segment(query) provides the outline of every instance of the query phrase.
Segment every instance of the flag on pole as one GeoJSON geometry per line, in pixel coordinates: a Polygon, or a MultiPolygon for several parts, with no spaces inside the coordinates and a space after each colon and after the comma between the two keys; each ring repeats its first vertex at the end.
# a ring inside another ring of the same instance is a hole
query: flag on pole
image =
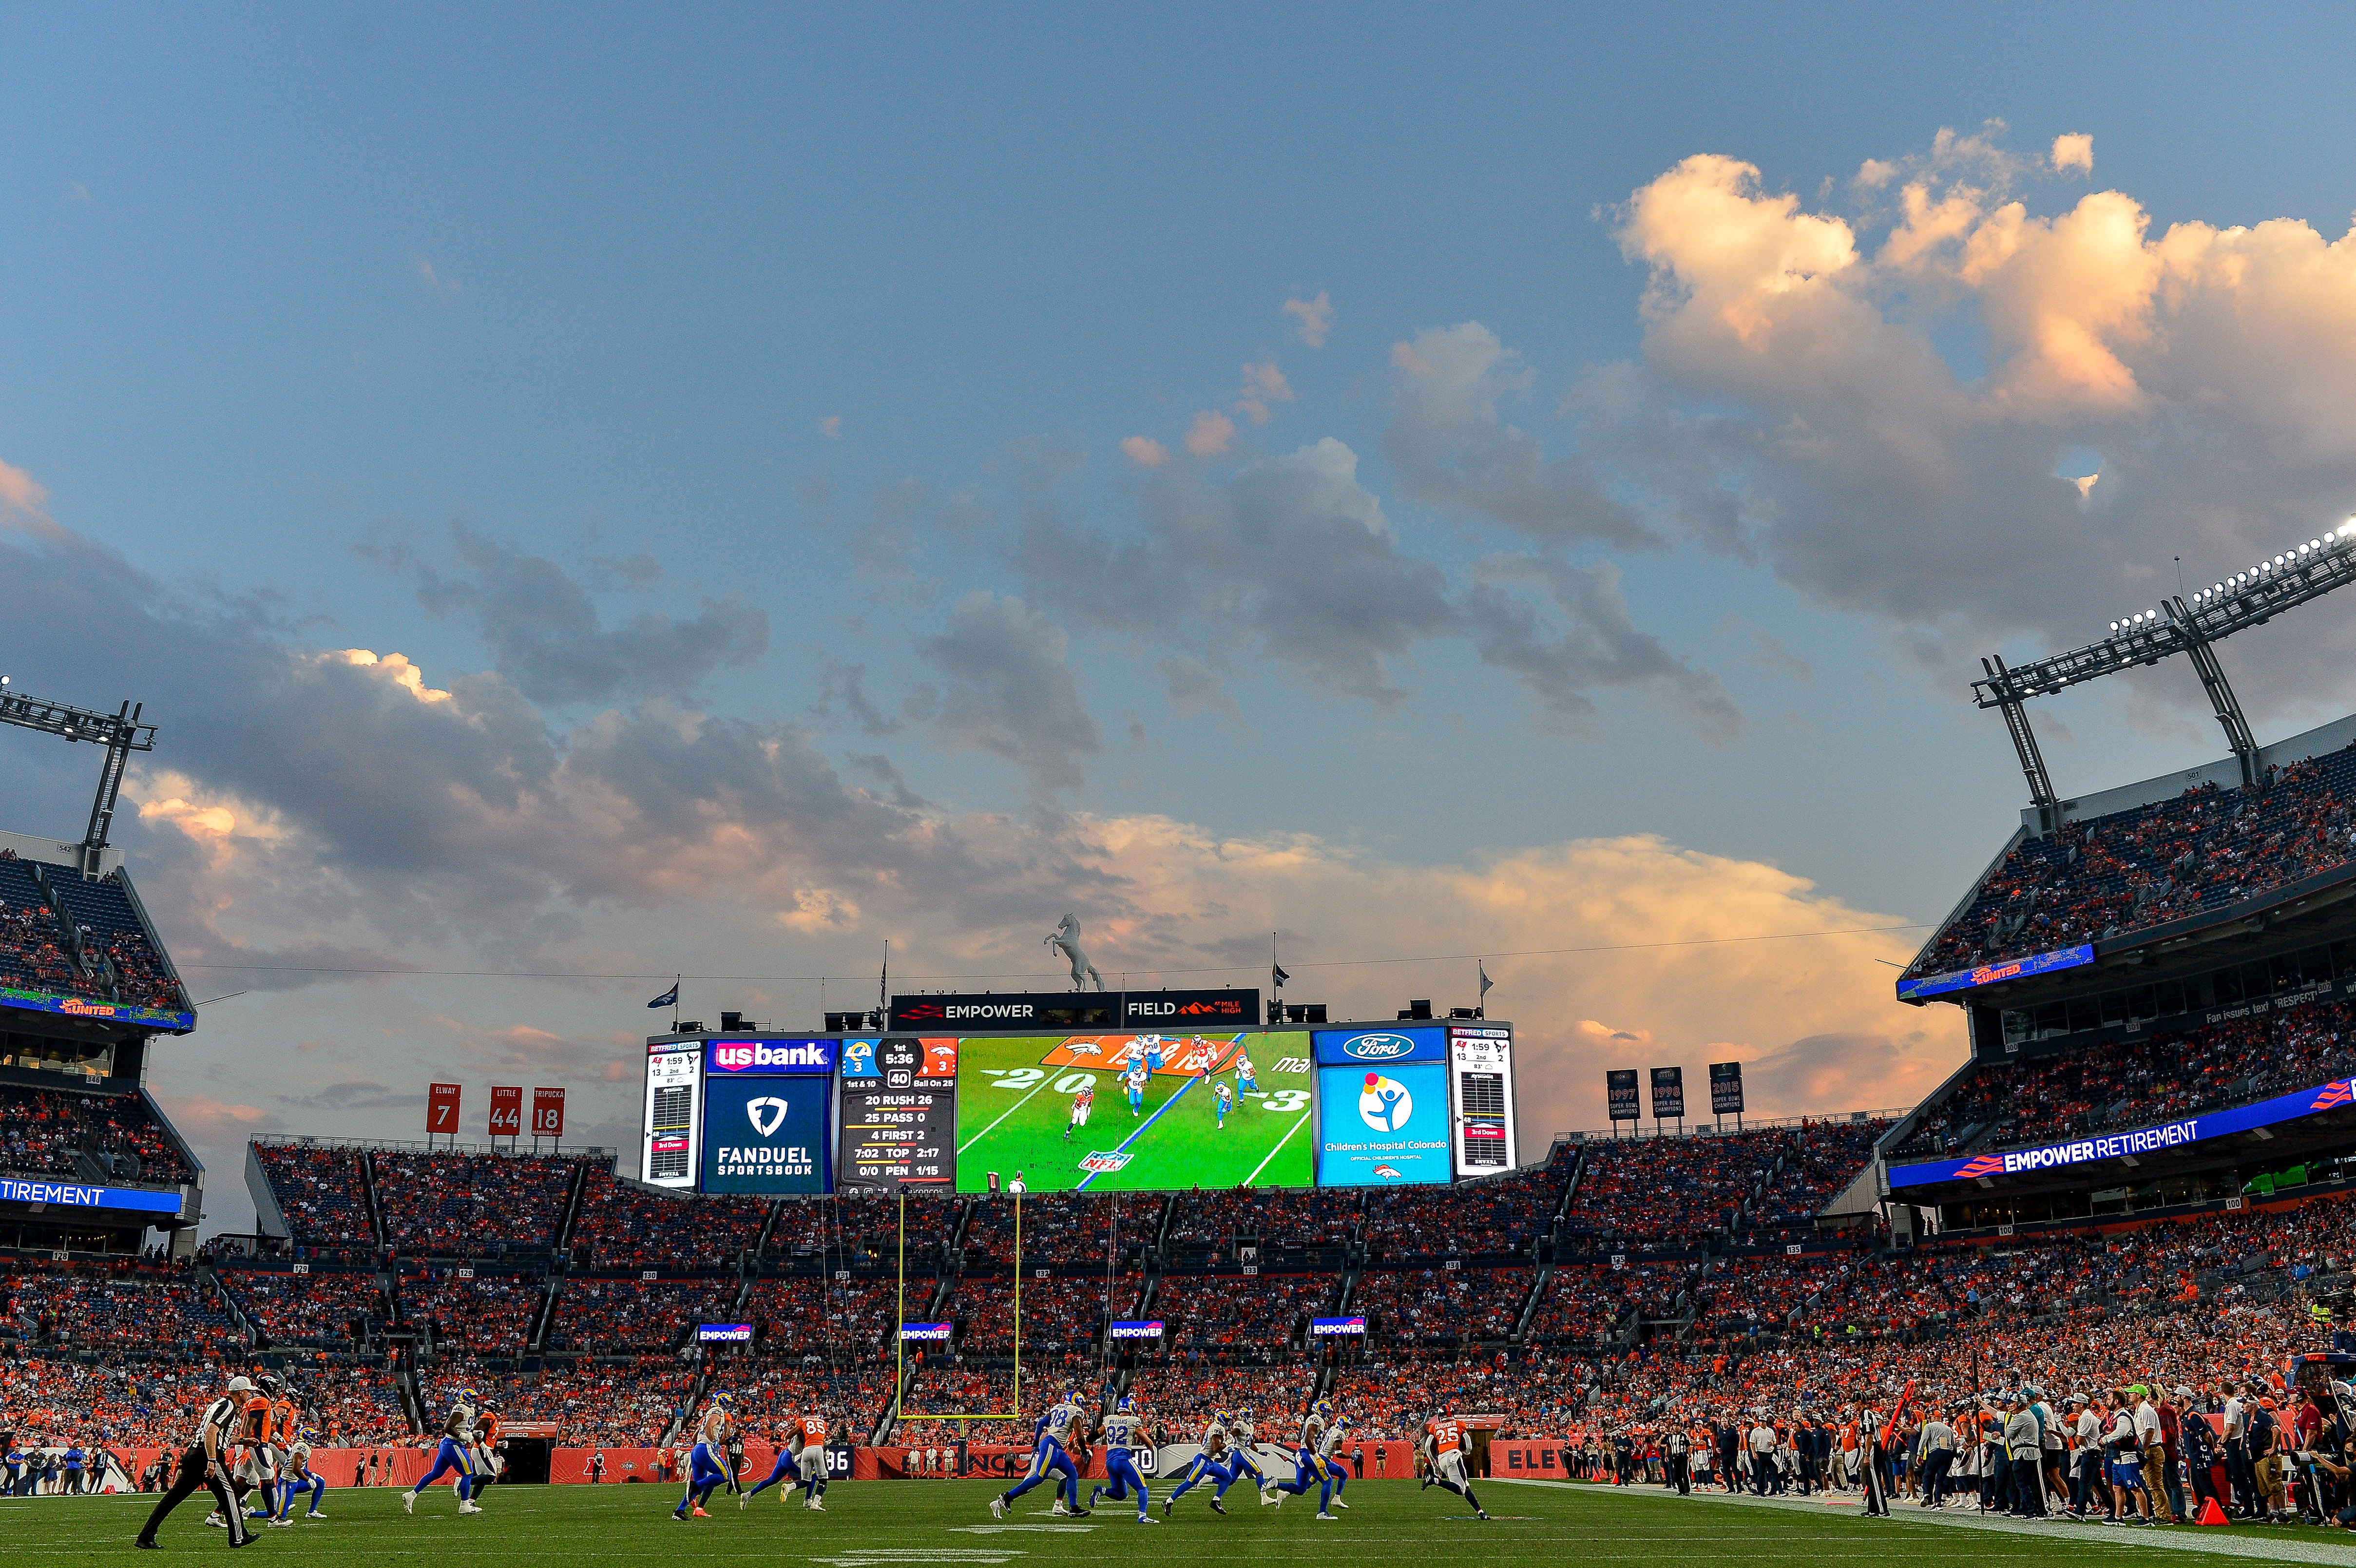
{"type": "Polygon", "coordinates": [[[680,986],[676,983],[667,992],[651,1000],[646,1005],[651,1010],[678,1005],[680,986]]]}
{"type": "Polygon", "coordinates": [[[1479,1000],[1484,1002],[1486,993],[1494,985],[1494,982],[1486,975],[1484,961],[1476,961],[1476,967],[1479,976],[1479,1000]]]}
{"type": "Polygon", "coordinates": [[[1281,988],[1290,976],[1279,964],[1272,962],[1271,969],[1272,987],[1278,989],[1281,988]]]}

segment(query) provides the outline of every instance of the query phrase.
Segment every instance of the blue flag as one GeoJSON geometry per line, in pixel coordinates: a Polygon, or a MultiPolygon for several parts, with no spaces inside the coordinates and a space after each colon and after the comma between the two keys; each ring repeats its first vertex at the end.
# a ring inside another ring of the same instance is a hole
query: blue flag
{"type": "Polygon", "coordinates": [[[658,1009],[669,1006],[676,1006],[679,1001],[680,986],[676,983],[669,990],[650,1001],[647,1005],[650,1009],[658,1009]]]}

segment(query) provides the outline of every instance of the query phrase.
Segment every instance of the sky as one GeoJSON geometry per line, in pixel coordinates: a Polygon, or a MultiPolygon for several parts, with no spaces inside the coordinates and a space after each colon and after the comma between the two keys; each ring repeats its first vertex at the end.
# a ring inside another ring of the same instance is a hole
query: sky
{"type": "MultiPolygon", "coordinates": [[[[1982,655],[2034,658],[2334,525],[2356,508],[2356,175],[2335,12],[2116,8],[1071,7],[405,7],[0,9],[0,569],[17,588],[0,657],[17,690],[99,707],[141,700],[160,735],[126,783],[117,842],[203,1010],[195,1034],[159,1044],[149,1080],[210,1167],[210,1224],[246,1225],[241,1144],[255,1133],[416,1136],[429,1079],[463,1081],[471,1129],[493,1083],[565,1084],[580,1139],[630,1144],[648,998],[685,972],[691,1017],[733,1008],[790,1028],[873,999],[886,940],[904,984],[1004,990],[1055,982],[1041,938],[1071,911],[1099,969],[1133,985],[1263,983],[1273,941],[1299,999],[1361,1017],[1472,1003],[1481,959],[1522,1039],[1526,1135],[1601,1125],[1604,1069],[1742,1059],[1760,1115],[1909,1106],[1962,1060],[1957,1013],[1896,1004],[1893,977],[2016,825],[2026,793],[1999,723],[1968,700],[1982,655]]],[[[2149,777],[2222,752],[2192,672],[2164,667],[2049,701],[2033,717],[2065,795],[2149,777]]],[[[2228,644],[2222,656],[2264,743],[2350,711],[2356,633],[2329,602],[2228,644]]],[[[0,828],[71,836],[86,815],[93,754],[23,734],[0,740],[0,828]]]]}

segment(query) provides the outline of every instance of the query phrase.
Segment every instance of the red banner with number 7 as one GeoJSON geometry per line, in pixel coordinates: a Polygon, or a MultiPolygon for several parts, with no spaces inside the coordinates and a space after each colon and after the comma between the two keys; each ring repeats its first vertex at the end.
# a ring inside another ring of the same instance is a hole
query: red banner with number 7
{"type": "Polygon", "coordinates": [[[428,1134],[456,1134],[458,1128],[461,1086],[454,1083],[431,1083],[429,1087],[428,1113],[428,1134]]]}
{"type": "Polygon", "coordinates": [[[532,1093],[532,1115],[531,1136],[561,1138],[564,1129],[565,1088],[534,1087],[532,1093]]]}

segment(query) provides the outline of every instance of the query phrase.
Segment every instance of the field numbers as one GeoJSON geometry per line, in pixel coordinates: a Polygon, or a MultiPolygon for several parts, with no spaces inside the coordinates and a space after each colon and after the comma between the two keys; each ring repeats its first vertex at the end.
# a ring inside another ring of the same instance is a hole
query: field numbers
{"type": "Polygon", "coordinates": [[[1288,1089],[1270,1091],[1262,1102],[1262,1108],[1267,1111],[1290,1113],[1303,1109],[1309,1101],[1308,1090],[1288,1089]]]}
{"type": "Polygon", "coordinates": [[[1074,1094],[1085,1088],[1093,1088],[1097,1081],[1097,1074],[1090,1072],[1075,1072],[1057,1079],[1054,1087],[1058,1094],[1074,1094]]]}

